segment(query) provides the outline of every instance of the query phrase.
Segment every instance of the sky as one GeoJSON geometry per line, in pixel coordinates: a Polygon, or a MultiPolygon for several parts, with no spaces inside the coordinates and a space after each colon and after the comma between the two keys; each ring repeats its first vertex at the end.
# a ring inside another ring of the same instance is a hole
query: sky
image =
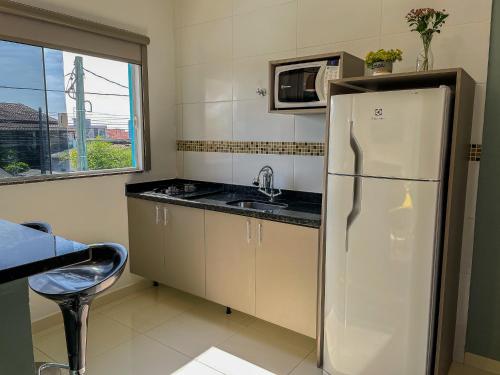
{"type": "Polygon", "coordinates": [[[82,56],[84,68],[119,84],[114,84],[88,72],[84,75],[85,100],[89,102],[86,106],[86,116],[91,119],[93,124],[105,124],[110,127],[121,128],[127,128],[129,115],[128,80],[128,64],[121,62],[83,55],[4,41],[0,41],[0,102],[22,103],[36,109],[40,107],[45,111],[44,72],[44,61],[45,63],[48,113],[56,119],[58,113],[68,113],[68,118],[71,125],[75,110],[75,100],[69,97],[64,91],[68,84],[74,65],[75,56],[82,56]]]}

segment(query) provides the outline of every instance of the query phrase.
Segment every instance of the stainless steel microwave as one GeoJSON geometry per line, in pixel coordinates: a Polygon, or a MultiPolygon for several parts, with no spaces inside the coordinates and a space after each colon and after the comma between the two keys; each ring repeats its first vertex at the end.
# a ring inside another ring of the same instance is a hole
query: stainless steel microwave
{"type": "Polygon", "coordinates": [[[333,59],[286,65],[276,67],[275,72],[274,100],[276,109],[293,108],[299,108],[322,107],[326,106],[327,86],[328,80],[339,78],[339,58],[333,59]]]}

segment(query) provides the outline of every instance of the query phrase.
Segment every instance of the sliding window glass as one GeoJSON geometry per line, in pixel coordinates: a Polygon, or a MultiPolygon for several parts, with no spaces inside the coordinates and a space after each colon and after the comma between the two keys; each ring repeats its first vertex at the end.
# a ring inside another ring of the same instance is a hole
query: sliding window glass
{"type": "Polygon", "coordinates": [[[131,169],[142,169],[142,149],[141,66],[130,63],[70,52],[4,41],[0,41],[0,179],[19,178],[53,174],[82,173],[94,171],[111,171],[131,169]]]}

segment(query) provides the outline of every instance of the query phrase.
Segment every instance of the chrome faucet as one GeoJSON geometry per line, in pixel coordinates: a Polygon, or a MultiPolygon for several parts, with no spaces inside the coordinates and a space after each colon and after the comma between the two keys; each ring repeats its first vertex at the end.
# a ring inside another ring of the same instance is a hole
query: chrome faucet
{"type": "Polygon", "coordinates": [[[256,186],[258,186],[258,191],[269,197],[269,201],[273,202],[275,197],[282,194],[281,189],[277,189],[278,191],[276,194],[274,187],[274,171],[270,166],[266,165],[267,166],[262,167],[257,176],[252,183],[256,186]],[[262,175],[262,180],[261,178],[262,175]]]}

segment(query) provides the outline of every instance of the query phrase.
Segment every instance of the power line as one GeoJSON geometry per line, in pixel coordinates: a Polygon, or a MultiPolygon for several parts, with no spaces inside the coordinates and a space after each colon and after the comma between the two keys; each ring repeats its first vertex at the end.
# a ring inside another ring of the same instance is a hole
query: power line
{"type": "MultiPolygon", "coordinates": [[[[19,87],[0,85],[0,89],[24,90],[27,91],[38,91],[43,92],[43,91],[68,94],[71,92],[67,90],[62,90],[48,89],[46,90],[37,88],[19,87]]],[[[88,91],[84,93],[90,95],[107,96],[128,97],[130,96],[128,94],[110,93],[88,91]]]]}
{"type": "Polygon", "coordinates": [[[83,68],[83,70],[93,75],[106,81],[114,84],[126,89],[129,87],[122,84],[107,78],[94,72],[89,70],[85,68],[83,68]]]}

